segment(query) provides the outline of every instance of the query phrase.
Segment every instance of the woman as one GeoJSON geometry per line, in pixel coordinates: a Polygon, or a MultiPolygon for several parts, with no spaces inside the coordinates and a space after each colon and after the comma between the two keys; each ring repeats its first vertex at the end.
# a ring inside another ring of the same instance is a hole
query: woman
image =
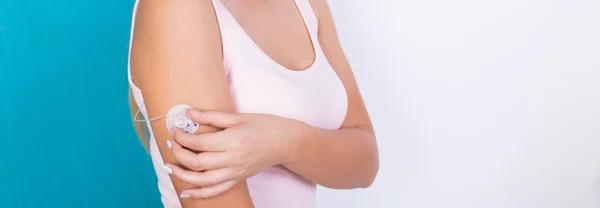
{"type": "Polygon", "coordinates": [[[146,122],[150,135],[149,148],[159,180],[159,187],[165,207],[213,207],[304,208],[315,207],[316,184],[335,189],[365,188],[371,185],[378,170],[378,154],[372,126],[349,65],[338,41],[333,21],[326,0],[139,0],[135,7],[130,56],[130,83],[133,100],[133,113],[139,108],[146,119],[164,116],[174,105],[185,104],[195,108],[187,114],[202,127],[194,134],[187,134],[176,128],[171,135],[165,124],[165,118],[146,122]]]}

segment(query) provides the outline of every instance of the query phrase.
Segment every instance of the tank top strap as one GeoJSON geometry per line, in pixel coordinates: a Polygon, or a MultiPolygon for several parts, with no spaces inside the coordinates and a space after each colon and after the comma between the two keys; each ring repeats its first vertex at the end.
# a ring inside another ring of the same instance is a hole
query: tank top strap
{"type": "Polygon", "coordinates": [[[223,60],[222,64],[226,74],[230,73],[229,72],[228,62],[228,58],[227,54],[231,53],[234,48],[231,43],[230,39],[233,34],[229,27],[233,24],[237,24],[227,9],[224,5],[220,0],[211,0],[211,1],[216,17],[220,35],[222,48],[222,56],[223,60]]]}
{"type": "Polygon", "coordinates": [[[223,14],[226,9],[220,0],[211,0],[215,13],[216,16],[218,20],[218,22],[221,22],[221,17],[226,14],[223,14]]]}
{"type": "Polygon", "coordinates": [[[134,2],[132,13],[132,20],[130,26],[130,35],[128,46],[129,50],[128,51],[127,72],[128,82],[130,86],[134,91],[138,90],[134,83],[132,74],[131,73],[131,62],[128,60],[131,60],[131,49],[133,41],[133,34],[135,26],[135,20],[134,22],[137,13],[137,9],[139,2],[140,1],[136,0],[134,2]]]}
{"type": "Polygon", "coordinates": [[[306,26],[310,34],[313,38],[316,38],[318,33],[318,21],[315,13],[309,1],[310,0],[294,0],[297,7],[300,12],[306,26]]]}

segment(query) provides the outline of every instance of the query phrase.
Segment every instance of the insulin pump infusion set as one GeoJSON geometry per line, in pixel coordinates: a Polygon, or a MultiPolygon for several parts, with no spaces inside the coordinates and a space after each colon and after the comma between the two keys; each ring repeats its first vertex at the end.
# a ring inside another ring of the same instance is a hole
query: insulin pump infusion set
{"type": "Polygon", "coordinates": [[[166,116],[161,116],[148,119],[137,119],[138,115],[142,109],[139,108],[134,117],[134,122],[140,122],[153,121],[162,118],[166,118],[166,126],[170,134],[172,134],[172,128],[175,127],[182,129],[186,133],[190,134],[194,134],[198,129],[198,124],[193,122],[186,114],[186,110],[191,108],[190,106],[183,104],[179,104],[172,107],[168,112],[166,116]]]}

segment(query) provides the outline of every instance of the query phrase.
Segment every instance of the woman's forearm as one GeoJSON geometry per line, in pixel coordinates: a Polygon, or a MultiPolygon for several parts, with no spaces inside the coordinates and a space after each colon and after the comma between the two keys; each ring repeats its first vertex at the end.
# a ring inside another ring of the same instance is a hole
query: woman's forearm
{"type": "Polygon", "coordinates": [[[292,161],[284,165],[289,169],[319,185],[330,188],[337,189],[365,188],[370,186],[373,182],[378,171],[378,154],[374,134],[358,128],[349,128],[337,130],[328,130],[315,127],[310,127],[304,135],[299,141],[298,148],[293,154],[292,161]]]}

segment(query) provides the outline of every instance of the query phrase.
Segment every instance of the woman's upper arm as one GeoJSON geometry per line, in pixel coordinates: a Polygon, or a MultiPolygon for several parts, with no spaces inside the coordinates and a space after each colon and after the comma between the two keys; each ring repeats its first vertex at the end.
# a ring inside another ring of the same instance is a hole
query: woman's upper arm
{"type": "Polygon", "coordinates": [[[336,72],[346,89],[348,96],[348,110],[346,118],[341,128],[360,128],[373,134],[373,128],[370,119],[359,90],[353,72],[340,44],[332,15],[326,0],[312,0],[313,6],[317,12],[319,33],[318,31],[319,42],[329,62],[336,72]]]}
{"type": "MultiPolygon", "coordinates": [[[[220,35],[217,20],[210,0],[139,0],[137,10],[131,50],[131,69],[136,83],[142,91],[146,108],[150,118],[166,115],[170,108],[178,104],[186,104],[200,110],[210,110],[233,111],[233,105],[228,88],[226,76],[223,69],[220,35]]],[[[185,199],[181,200],[183,207],[253,207],[244,180],[229,191],[213,198],[205,199],[185,199]]],[[[166,142],[171,136],[166,127],[164,118],[152,122],[152,129],[164,162],[178,164],[167,147],[166,142]]],[[[178,193],[187,188],[193,188],[174,177],[170,177],[178,193]]],[[[198,131],[200,133],[217,130],[202,126],[198,131]]]]}

